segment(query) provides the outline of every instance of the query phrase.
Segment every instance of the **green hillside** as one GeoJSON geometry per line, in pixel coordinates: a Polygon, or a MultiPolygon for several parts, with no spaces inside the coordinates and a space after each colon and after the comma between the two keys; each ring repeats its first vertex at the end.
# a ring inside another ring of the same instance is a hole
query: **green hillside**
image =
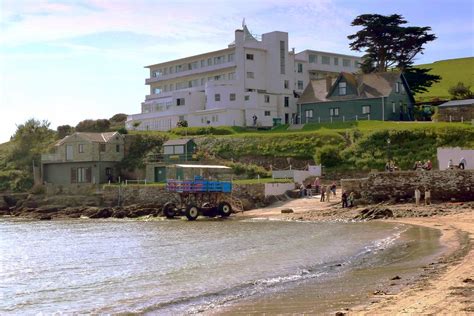
{"type": "Polygon", "coordinates": [[[467,57],[469,58],[464,58],[444,60],[428,64],[417,65],[418,68],[432,68],[430,73],[442,76],[442,79],[439,83],[435,83],[429,90],[429,91],[422,94],[417,94],[416,97],[417,101],[428,101],[435,98],[446,99],[450,99],[448,89],[460,82],[462,82],[471,87],[471,90],[474,90],[474,57],[467,57]]]}

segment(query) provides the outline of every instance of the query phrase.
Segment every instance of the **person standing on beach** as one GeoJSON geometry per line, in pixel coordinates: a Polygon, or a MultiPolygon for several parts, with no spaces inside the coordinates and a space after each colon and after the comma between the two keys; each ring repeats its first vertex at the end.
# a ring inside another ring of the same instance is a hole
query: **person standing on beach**
{"type": "Polygon", "coordinates": [[[465,158],[463,156],[460,160],[459,165],[458,164],[459,169],[464,170],[466,166],[467,162],[465,158]]]}
{"type": "Polygon", "coordinates": [[[415,198],[416,206],[418,206],[420,201],[421,196],[421,192],[418,187],[415,190],[415,198]]]}
{"type": "Polygon", "coordinates": [[[321,196],[320,201],[323,202],[325,201],[325,188],[326,190],[325,186],[322,186],[321,189],[321,196]]]}
{"type": "Polygon", "coordinates": [[[349,195],[349,199],[348,197],[349,203],[349,207],[353,207],[354,205],[354,192],[351,192],[349,195]]]}
{"type": "Polygon", "coordinates": [[[329,186],[330,185],[326,186],[326,202],[330,202],[331,191],[331,187],[329,186]]]}
{"type": "Polygon", "coordinates": [[[332,191],[334,196],[336,196],[336,184],[334,181],[331,186],[331,191],[332,191]]]}
{"type": "Polygon", "coordinates": [[[425,205],[430,205],[431,203],[431,193],[429,188],[427,187],[425,187],[425,197],[424,195],[425,201],[425,205]]]}
{"type": "Polygon", "coordinates": [[[302,199],[305,195],[305,191],[306,191],[304,184],[305,183],[302,183],[299,188],[300,192],[300,196],[302,199]]]}
{"type": "Polygon", "coordinates": [[[343,191],[342,195],[341,196],[342,204],[342,208],[348,207],[348,200],[347,202],[348,197],[346,191],[343,191]]]}
{"type": "Polygon", "coordinates": [[[320,191],[320,181],[319,177],[316,177],[315,182],[314,180],[313,186],[315,190],[315,192],[317,195],[320,191]]]}
{"type": "Polygon", "coordinates": [[[308,198],[312,198],[312,187],[311,183],[308,183],[306,187],[306,197],[308,198]]]}

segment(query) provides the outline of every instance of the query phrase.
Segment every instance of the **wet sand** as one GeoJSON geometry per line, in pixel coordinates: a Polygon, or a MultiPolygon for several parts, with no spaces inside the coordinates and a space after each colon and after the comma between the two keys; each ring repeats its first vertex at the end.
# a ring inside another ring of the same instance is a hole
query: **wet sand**
{"type": "MultiPolygon", "coordinates": [[[[382,220],[436,229],[439,233],[440,251],[432,258],[420,252],[415,257],[402,259],[404,263],[421,263],[422,258],[426,259],[418,272],[413,266],[410,273],[403,275],[403,266],[394,270],[390,267],[383,267],[366,271],[355,271],[350,284],[344,282],[344,277],[340,283],[332,281],[333,293],[324,297],[318,296],[317,284],[300,286],[289,293],[283,293],[275,296],[243,303],[227,311],[231,313],[249,314],[261,312],[274,313],[316,313],[321,312],[332,314],[339,311],[346,314],[363,315],[426,314],[452,314],[461,315],[474,313],[474,252],[471,247],[474,230],[474,211],[471,204],[455,203],[444,203],[427,206],[417,206],[413,204],[385,205],[394,212],[395,218],[382,220]],[[389,276],[394,274],[401,276],[400,280],[390,280],[389,276]],[[350,289],[363,289],[357,295],[350,289]]],[[[321,202],[317,198],[292,200],[277,203],[267,208],[253,210],[237,215],[245,217],[290,220],[335,221],[350,221],[365,207],[346,209],[340,208],[339,195],[331,203],[321,202]],[[282,214],[281,209],[293,209],[293,214],[282,214]]],[[[332,289],[326,289],[329,294],[332,289]]]]}

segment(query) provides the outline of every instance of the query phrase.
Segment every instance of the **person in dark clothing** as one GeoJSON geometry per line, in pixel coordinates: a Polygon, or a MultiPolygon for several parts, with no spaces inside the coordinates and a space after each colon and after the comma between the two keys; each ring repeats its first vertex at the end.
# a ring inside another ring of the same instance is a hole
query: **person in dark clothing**
{"type": "Polygon", "coordinates": [[[346,192],[344,190],[341,197],[342,202],[342,206],[343,208],[348,207],[348,196],[346,192]]]}
{"type": "Polygon", "coordinates": [[[325,194],[326,188],[327,187],[323,186],[321,188],[321,196],[320,201],[323,202],[325,201],[325,194]]]}

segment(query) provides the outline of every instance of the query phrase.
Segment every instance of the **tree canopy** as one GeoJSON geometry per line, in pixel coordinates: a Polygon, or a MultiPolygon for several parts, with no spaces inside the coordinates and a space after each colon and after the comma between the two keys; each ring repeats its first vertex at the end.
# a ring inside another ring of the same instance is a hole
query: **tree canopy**
{"type": "Polygon", "coordinates": [[[377,14],[364,14],[355,18],[351,25],[363,27],[357,33],[347,36],[351,40],[350,47],[352,50],[365,52],[361,66],[361,70],[365,73],[378,72],[384,72],[390,69],[397,69],[405,73],[405,76],[413,93],[426,91],[434,82],[438,82],[442,77],[434,75],[428,73],[430,69],[424,70],[417,69],[413,67],[415,57],[419,54],[423,54],[424,45],[436,39],[435,35],[431,33],[431,27],[404,26],[407,22],[404,17],[398,14],[394,14],[386,16],[377,14]]]}

